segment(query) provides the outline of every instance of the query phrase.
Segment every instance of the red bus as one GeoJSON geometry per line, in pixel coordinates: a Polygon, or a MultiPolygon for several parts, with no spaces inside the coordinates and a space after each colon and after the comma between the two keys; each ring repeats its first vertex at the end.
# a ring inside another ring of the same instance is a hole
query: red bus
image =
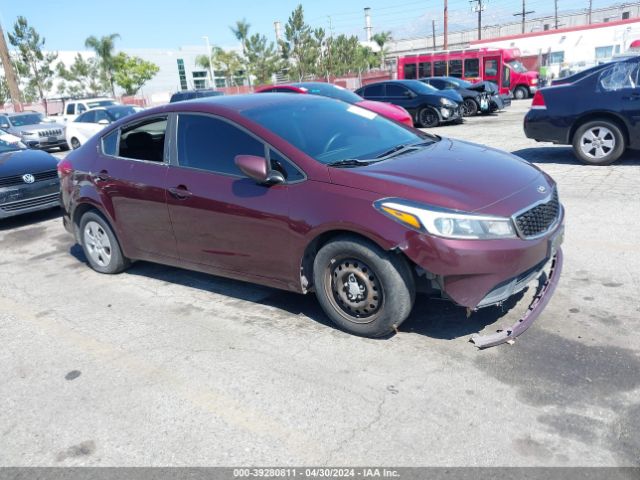
{"type": "Polygon", "coordinates": [[[534,94],[538,86],[538,76],[537,72],[527,70],[518,59],[520,55],[519,49],[476,48],[463,50],[434,52],[402,57],[398,59],[398,79],[417,79],[433,76],[450,76],[464,79],[470,81],[492,81],[498,85],[501,93],[505,94],[512,92],[515,98],[520,99],[528,98],[534,94]]]}

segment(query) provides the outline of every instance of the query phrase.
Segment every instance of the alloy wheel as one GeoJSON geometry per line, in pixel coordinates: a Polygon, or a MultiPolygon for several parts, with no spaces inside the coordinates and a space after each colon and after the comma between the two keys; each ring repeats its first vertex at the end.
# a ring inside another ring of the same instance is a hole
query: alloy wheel
{"type": "Polygon", "coordinates": [[[615,149],[616,145],[615,137],[612,131],[605,127],[597,126],[590,129],[584,132],[580,139],[580,149],[585,156],[595,159],[601,159],[607,156],[615,149]]]}
{"type": "Polygon", "coordinates": [[[96,264],[102,267],[108,266],[111,260],[112,252],[111,243],[107,234],[101,225],[94,221],[90,221],[85,225],[84,232],[84,243],[88,253],[96,264]]]}

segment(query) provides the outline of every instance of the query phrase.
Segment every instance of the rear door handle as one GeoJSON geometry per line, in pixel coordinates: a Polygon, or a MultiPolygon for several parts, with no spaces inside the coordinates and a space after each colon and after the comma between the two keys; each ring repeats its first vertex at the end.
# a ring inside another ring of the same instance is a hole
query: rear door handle
{"type": "Polygon", "coordinates": [[[171,195],[180,200],[183,200],[192,196],[192,192],[189,191],[184,185],[180,185],[180,186],[173,188],[169,188],[168,190],[171,195]]]}

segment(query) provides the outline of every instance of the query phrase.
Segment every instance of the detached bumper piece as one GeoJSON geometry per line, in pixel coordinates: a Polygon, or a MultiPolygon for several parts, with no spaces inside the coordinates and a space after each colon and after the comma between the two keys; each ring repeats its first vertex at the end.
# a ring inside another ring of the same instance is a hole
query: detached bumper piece
{"type": "Polygon", "coordinates": [[[563,257],[562,250],[559,248],[554,257],[552,258],[549,273],[546,281],[538,293],[536,294],[523,317],[511,327],[493,334],[482,336],[477,334],[472,336],[470,340],[475,346],[481,349],[492,347],[511,341],[527,330],[539,316],[546,306],[551,298],[558,284],[563,264],[563,257]]]}

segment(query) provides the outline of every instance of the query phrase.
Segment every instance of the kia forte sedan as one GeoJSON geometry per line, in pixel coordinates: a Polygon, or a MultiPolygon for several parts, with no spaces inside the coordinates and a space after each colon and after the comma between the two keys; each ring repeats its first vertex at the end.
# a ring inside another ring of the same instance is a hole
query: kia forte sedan
{"type": "Polygon", "coordinates": [[[519,324],[494,336],[475,339],[479,347],[503,342],[525,330],[547,303],[557,284],[562,262],[561,244],[564,215],[554,180],[530,164],[502,151],[423,133],[391,121],[358,106],[319,96],[274,93],[195,100],[151,109],[116,122],[59,163],[66,226],[83,248],[91,268],[106,275],[121,272],[138,259],[191,269],[301,293],[314,292],[326,315],[341,328],[361,336],[378,337],[391,333],[410,315],[417,291],[445,298],[470,309],[500,304],[549,271],[548,277],[519,324]]]}

